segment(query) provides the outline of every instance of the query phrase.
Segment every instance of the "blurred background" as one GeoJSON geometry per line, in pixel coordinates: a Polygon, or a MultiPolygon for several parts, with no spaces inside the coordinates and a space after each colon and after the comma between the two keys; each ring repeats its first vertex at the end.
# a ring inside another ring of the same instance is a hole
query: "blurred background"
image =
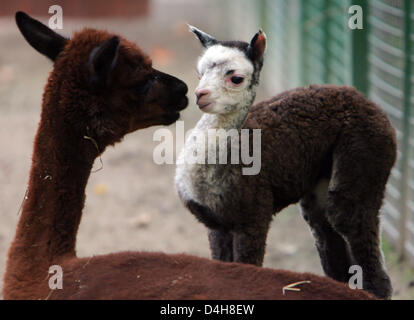
{"type": "MultiPolygon", "coordinates": [[[[191,129],[202,115],[195,105],[193,93],[198,81],[195,70],[197,59],[202,50],[198,41],[188,32],[186,22],[194,25],[222,40],[250,40],[260,26],[267,33],[268,44],[260,89],[256,101],[270,97],[285,89],[312,83],[329,83],[353,85],[381,106],[387,113],[397,133],[399,146],[398,161],[392,172],[382,212],[383,248],[394,288],[394,299],[414,299],[414,112],[413,70],[414,52],[414,0],[168,0],[66,1],[30,0],[10,1],[0,0],[0,150],[0,278],[4,272],[7,251],[15,231],[19,211],[27,186],[34,137],[39,119],[42,93],[52,63],[36,52],[25,41],[14,23],[14,13],[21,9],[46,24],[52,15],[48,13],[50,5],[60,5],[63,10],[63,29],[57,31],[67,36],[87,26],[111,31],[135,42],[152,57],[155,68],[179,77],[189,85],[190,105],[182,114],[186,130],[191,129]],[[363,30],[351,30],[348,26],[350,5],[360,5],[364,12],[363,30]]],[[[103,169],[91,175],[86,192],[87,198],[78,237],[77,249],[79,257],[127,250],[181,252],[209,258],[206,230],[180,203],[173,184],[174,165],[155,165],[151,152],[158,143],[151,138],[156,127],[129,134],[121,144],[107,150],[102,157],[103,169]]],[[[312,237],[296,205],[288,208],[274,219],[269,236],[264,266],[323,274],[312,237]]],[[[169,129],[175,134],[175,125],[169,129]]]]}

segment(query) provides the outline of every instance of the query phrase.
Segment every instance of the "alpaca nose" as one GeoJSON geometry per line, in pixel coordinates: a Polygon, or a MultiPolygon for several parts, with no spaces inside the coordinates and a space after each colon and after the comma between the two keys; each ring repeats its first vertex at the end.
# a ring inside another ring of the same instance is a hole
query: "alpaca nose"
{"type": "Polygon", "coordinates": [[[197,102],[196,100],[197,104],[198,102],[202,97],[207,96],[210,94],[210,91],[206,89],[197,89],[195,92],[195,93],[197,100],[196,98],[197,102]]]}

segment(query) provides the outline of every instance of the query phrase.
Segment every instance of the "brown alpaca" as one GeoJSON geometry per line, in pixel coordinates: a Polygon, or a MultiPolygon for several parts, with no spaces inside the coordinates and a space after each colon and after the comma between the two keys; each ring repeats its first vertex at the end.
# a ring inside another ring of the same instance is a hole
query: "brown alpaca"
{"type": "Polygon", "coordinates": [[[236,263],[225,263],[183,255],[168,255],[160,253],[148,253],[126,252],[80,259],[76,257],[75,244],[85,198],[85,187],[94,161],[107,146],[119,141],[127,133],[153,125],[174,123],[178,118],[178,111],[187,106],[187,87],[182,81],[153,69],[149,58],[135,45],[120,37],[96,30],[87,29],[75,34],[71,40],[65,39],[37,21],[20,12],[15,15],[17,23],[26,40],[37,50],[54,61],[54,68],[49,77],[44,94],[41,118],[34,144],[33,158],[27,197],[24,203],[15,238],[10,248],[4,283],[4,299],[373,299],[372,295],[360,290],[351,290],[346,285],[327,278],[314,275],[272,270],[236,263]],[[63,271],[63,289],[51,290],[48,285],[48,272],[51,265],[60,265],[63,271]],[[301,286],[302,291],[282,293],[282,287],[304,279],[312,281],[301,286]]]}

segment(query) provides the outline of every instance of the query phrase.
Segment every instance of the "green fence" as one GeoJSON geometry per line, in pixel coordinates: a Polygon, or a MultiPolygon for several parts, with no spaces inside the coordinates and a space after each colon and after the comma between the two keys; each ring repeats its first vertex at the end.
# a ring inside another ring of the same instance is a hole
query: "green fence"
{"type": "Polygon", "coordinates": [[[232,15],[232,32],[235,37],[243,36],[247,39],[254,31],[255,27],[262,26],[268,37],[268,45],[267,56],[262,76],[263,83],[269,95],[274,95],[280,90],[313,83],[328,83],[353,85],[381,106],[387,113],[397,133],[398,143],[398,159],[387,186],[386,200],[384,201],[382,226],[385,234],[397,247],[401,255],[414,260],[414,114],[412,111],[414,100],[414,77],[411,72],[414,62],[414,0],[263,0],[259,1],[242,0],[238,1],[228,1],[233,9],[237,7],[239,12],[255,16],[254,22],[248,25],[250,30],[243,29],[245,34],[240,35],[242,26],[246,27],[246,15],[242,19],[237,15],[232,15]],[[351,30],[347,24],[352,15],[348,12],[352,5],[359,5],[363,11],[363,30],[351,30]]]}
{"type": "Polygon", "coordinates": [[[408,252],[409,256],[414,256],[412,248],[414,238],[409,234],[413,234],[408,228],[414,220],[410,219],[410,206],[412,202],[410,180],[413,159],[409,159],[414,155],[410,151],[410,127],[411,71],[411,32],[410,28],[411,22],[410,11],[411,1],[377,1],[368,1],[368,22],[370,27],[368,35],[369,50],[368,54],[369,68],[368,77],[369,89],[369,97],[385,109],[397,133],[399,151],[397,163],[393,170],[387,189],[387,195],[384,205],[384,210],[386,214],[383,224],[384,229],[388,235],[398,246],[399,250],[402,256],[408,252]]]}
{"type": "Polygon", "coordinates": [[[318,0],[314,1],[303,1],[301,10],[302,42],[302,50],[307,53],[302,55],[302,83],[330,83],[347,84],[351,83],[351,73],[343,70],[351,70],[351,52],[350,48],[351,44],[349,32],[345,27],[347,22],[347,15],[343,14],[347,11],[346,1],[340,0],[318,0]]]}

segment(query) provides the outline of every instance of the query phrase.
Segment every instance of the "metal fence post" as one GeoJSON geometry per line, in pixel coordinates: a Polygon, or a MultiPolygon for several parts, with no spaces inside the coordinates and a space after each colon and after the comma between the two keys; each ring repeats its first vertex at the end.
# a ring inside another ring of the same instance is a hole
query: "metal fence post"
{"type": "Polygon", "coordinates": [[[404,78],[404,99],[403,134],[401,150],[402,150],[401,169],[402,173],[401,186],[401,215],[399,223],[399,228],[400,236],[398,244],[398,251],[400,260],[405,260],[405,245],[407,238],[407,224],[409,213],[409,208],[408,204],[409,198],[409,188],[410,170],[409,166],[410,154],[410,129],[411,107],[411,0],[404,0],[404,63],[405,67],[404,78]]]}
{"type": "Polygon", "coordinates": [[[299,71],[300,73],[299,77],[300,81],[300,85],[302,86],[306,85],[306,79],[305,64],[306,66],[305,57],[306,56],[305,49],[305,10],[304,1],[307,1],[305,0],[300,0],[299,4],[300,8],[299,7],[300,15],[299,27],[300,29],[300,40],[299,38],[300,44],[299,43],[300,49],[300,67],[299,71]]]}
{"type": "Polygon", "coordinates": [[[330,39],[329,33],[329,29],[331,26],[331,20],[330,16],[331,12],[330,13],[331,4],[330,0],[324,0],[323,5],[323,12],[325,13],[323,19],[322,24],[323,28],[324,40],[323,38],[324,44],[324,60],[325,68],[323,78],[325,83],[329,83],[329,75],[331,71],[330,64],[331,53],[329,49],[330,39]]]}
{"type": "Polygon", "coordinates": [[[352,85],[367,96],[368,92],[368,31],[368,0],[354,0],[351,5],[358,5],[362,8],[363,12],[363,29],[356,29],[351,31],[352,37],[351,43],[352,51],[351,63],[352,67],[352,85]]]}

